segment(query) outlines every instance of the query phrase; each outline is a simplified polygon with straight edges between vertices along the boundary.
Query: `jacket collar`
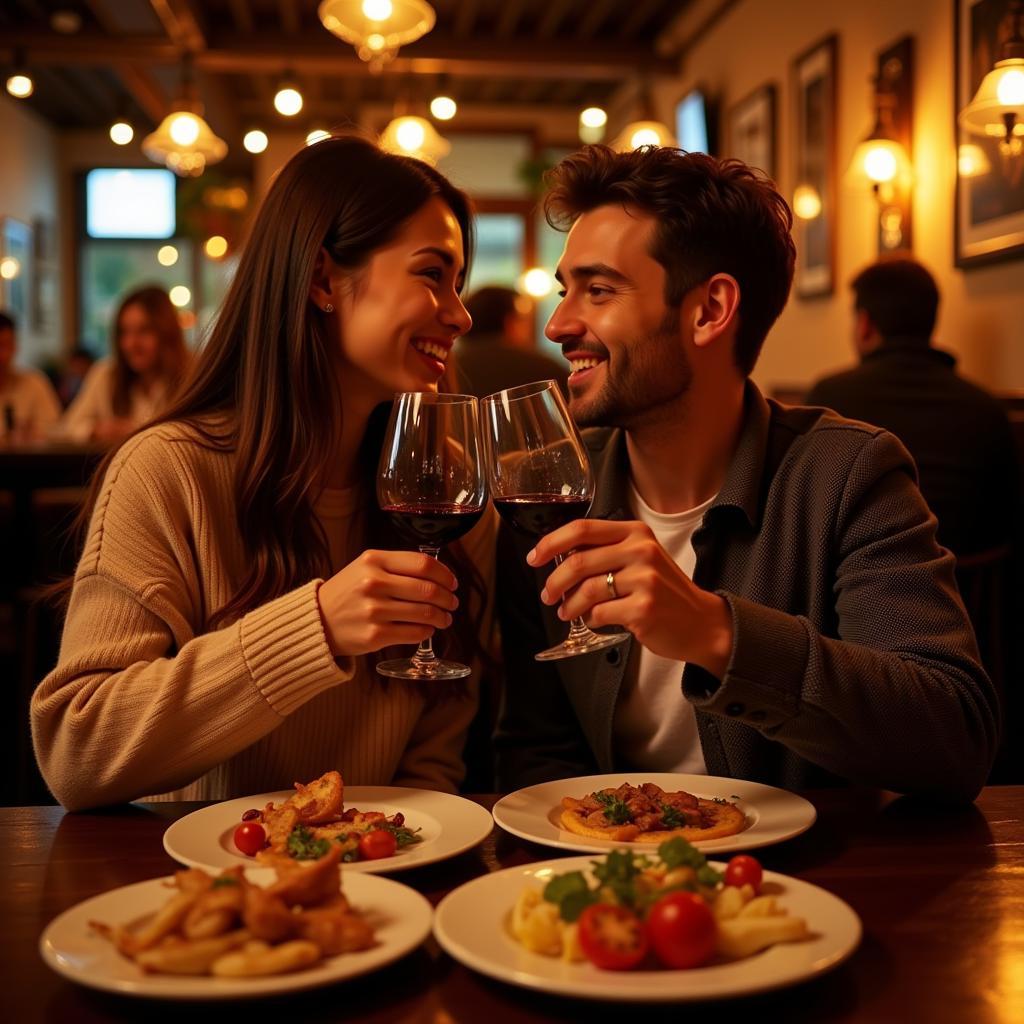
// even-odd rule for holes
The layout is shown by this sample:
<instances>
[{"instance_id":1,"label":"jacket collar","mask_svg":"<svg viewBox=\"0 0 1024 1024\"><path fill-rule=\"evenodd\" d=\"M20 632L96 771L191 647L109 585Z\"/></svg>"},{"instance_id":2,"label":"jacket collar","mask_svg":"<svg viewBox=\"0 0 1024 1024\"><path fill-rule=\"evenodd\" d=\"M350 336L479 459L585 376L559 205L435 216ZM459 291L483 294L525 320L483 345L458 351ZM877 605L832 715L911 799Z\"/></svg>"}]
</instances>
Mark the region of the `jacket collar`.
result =
<instances>
[{"instance_id":1,"label":"jacket collar","mask_svg":"<svg viewBox=\"0 0 1024 1024\"><path fill-rule=\"evenodd\" d=\"M756 386L748 379L745 385L742 426L739 439L722 487L705 516L720 515L715 509L737 508L753 527L759 523L763 472L765 467L771 419L771 408ZM593 518L619 520L631 518L628 500L630 473L625 434L623 430L603 428L585 434L591 450L596 478L595 498L590 512Z\"/></svg>"},{"instance_id":2,"label":"jacket collar","mask_svg":"<svg viewBox=\"0 0 1024 1024\"><path fill-rule=\"evenodd\" d=\"M928 339L915 336L893 336L884 341L880 346L862 357L862 362L872 362L891 357L912 355L948 367L955 367L958 359L952 353L931 346Z\"/></svg>"}]
</instances>

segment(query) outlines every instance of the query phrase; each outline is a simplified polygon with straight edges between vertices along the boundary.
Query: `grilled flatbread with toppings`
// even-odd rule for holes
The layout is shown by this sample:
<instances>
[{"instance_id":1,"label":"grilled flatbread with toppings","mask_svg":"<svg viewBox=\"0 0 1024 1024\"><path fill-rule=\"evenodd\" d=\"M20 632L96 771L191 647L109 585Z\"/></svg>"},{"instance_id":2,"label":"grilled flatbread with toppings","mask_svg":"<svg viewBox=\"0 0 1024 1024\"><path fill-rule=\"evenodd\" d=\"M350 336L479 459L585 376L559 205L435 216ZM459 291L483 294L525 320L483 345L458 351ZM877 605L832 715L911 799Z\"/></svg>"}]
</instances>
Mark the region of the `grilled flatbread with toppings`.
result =
<instances>
[{"instance_id":1,"label":"grilled flatbread with toppings","mask_svg":"<svg viewBox=\"0 0 1024 1024\"><path fill-rule=\"evenodd\" d=\"M638 787L628 784L600 790L579 799L563 797L560 819L563 828L580 835L619 842L634 842L658 844L677 835L691 842L716 839L736 834L748 827L744 813L733 804L723 800L707 800L682 791L669 792L652 783L645 783Z\"/></svg>"}]
</instances>

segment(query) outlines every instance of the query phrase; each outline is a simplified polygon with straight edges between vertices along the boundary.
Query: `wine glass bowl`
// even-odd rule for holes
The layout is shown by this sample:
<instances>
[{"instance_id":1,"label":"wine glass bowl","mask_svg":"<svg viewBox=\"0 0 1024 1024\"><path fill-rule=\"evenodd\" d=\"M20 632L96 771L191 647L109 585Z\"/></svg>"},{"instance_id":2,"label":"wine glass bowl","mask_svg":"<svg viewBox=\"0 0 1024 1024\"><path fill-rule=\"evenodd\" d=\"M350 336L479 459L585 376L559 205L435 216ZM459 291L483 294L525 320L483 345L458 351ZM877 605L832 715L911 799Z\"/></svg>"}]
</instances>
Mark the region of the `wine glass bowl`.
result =
<instances>
[{"instance_id":1,"label":"wine glass bowl","mask_svg":"<svg viewBox=\"0 0 1024 1024\"><path fill-rule=\"evenodd\" d=\"M479 522L487 502L485 476L478 443L478 402L473 396L416 392L396 394L382 448L377 479L377 497L379 506L400 536L423 552L437 559L440 548L460 538ZM375 668L383 676L407 679L458 679L470 674L469 666L437 658L429 636L411 658L382 661Z\"/></svg>"},{"instance_id":2,"label":"wine glass bowl","mask_svg":"<svg viewBox=\"0 0 1024 1024\"><path fill-rule=\"evenodd\" d=\"M538 538L588 513L594 494L594 478L586 448L571 419L556 382L544 381L501 391L485 398L482 407L484 439L492 501L504 521L517 532ZM596 634L579 617L572 622L566 641L534 656L538 661L556 660L610 647L628 639L629 633Z\"/></svg>"}]
</instances>

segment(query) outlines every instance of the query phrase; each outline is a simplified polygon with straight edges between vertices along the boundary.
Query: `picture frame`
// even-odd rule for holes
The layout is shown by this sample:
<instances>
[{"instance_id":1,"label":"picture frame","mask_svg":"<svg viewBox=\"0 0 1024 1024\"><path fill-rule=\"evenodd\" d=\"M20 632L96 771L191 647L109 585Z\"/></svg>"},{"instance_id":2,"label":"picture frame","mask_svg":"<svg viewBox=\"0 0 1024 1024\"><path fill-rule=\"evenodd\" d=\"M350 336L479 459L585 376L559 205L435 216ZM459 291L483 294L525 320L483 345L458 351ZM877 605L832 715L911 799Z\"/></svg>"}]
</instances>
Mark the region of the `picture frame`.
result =
<instances>
[{"instance_id":1,"label":"picture frame","mask_svg":"<svg viewBox=\"0 0 1024 1024\"><path fill-rule=\"evenodd\" d=\"M761 86L740 100L729 109L727 120L727 137L728 155L764 172L770 179L775 180L777 175L776 158L777 116L777 90L775 84L769 83Z\"/></svg>"},{"instance_id":2,"label":"picture frame","mask_svg":"<svg viewBox=\"0 0 1024 1024\"><path fill-rule=\"evenodd\" d=\"M0 220L0 260L12 258L18 261L18 274L10 278L0 275L0 307L15 317L20 329L28 329L31 310L33 263L33 233L30 225L13 217L3 216Z\"/></svg>"},{"instance_id":3,"label":"picture frame","mask_svg":"<svg viewBox=\"0 0 1024 1024\"><path fill-rule=\"evenodd\" d=\"M1009 0L956 0L954 7L955 90L954 129L957 148L957 159L954 217L954 262L958 268L970 268L995 262L1024 257L1024 156L1006 159L1001 156L998 139L967 133L956 120L960 112L970 103L980 83L999 57L1000 45L1009 31Z\"/></svg>"},{"instance_id":4,"label":"picture frame","mask_svg":"<svg viewBox=\"0 0 1024 1024\"><path fill-rule=\"evenodd\" d=\"M792 64L793 93L795 98L794 163L795 182L794 199L795 216L793 234L797 249L794 289L798 298L807 299L829 296L834 293L837 209L837 165L836 142L838 37L831 34L795 58ZM802 190L809 202L797 201Z\"/></svg>"}]
</instances>

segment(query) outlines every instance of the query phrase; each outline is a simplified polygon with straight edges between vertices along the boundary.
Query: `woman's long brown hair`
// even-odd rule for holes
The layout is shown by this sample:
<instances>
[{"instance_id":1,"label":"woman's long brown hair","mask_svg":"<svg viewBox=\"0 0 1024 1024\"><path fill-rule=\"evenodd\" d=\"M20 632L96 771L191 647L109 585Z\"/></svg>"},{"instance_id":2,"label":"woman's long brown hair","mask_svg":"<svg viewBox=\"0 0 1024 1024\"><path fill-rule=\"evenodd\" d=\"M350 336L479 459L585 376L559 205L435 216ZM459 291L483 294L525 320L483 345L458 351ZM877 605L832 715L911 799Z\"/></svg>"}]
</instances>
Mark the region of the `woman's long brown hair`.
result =
<instances>
[{"instance_id":1,"label":"woman's long brown hair","mask_svg":"<svg viewBox=\"0 0 1024 1024\"><path fill-rule=\"evenodd\" d=\"M385 152L359 135L336 136L298 151L277 175L256 216L236 272L207 341L194 360L191 373L170 407L147 427L170 421L188 422L200 444L235 453L234 494L237 524L249 567L230 601L207 616L206 629L216 628L313 578L332 574L326 538L314 512L340 432L341 410L336 380L336 353L324 316L308 299L316 258L322 247L340 267L357 270L433 196L441 197L451 209L462 229L465 267L471 264L473 228L469 198L426 163ZM386 417L376 415L367 430L360 459L371 490ZM476 653L479 614L455 616L455 646L465 657ZM84 533L115 449L108 454L96 472L78 524ZM478 596L482 588L481 579L455 545L451 557ZM389 538L382 518L371 516L367 533L373 541Z\"/></svg>"},{"instance_id":2,"label":"woman's long brown hair","mask_svg":"<svg viewBox=\"0 0 1024 1024\"><path fill-rule=\"evenodd\" d=\"M131 388L139 376L129 365L123 353L120 342L121 318L126 309L136 305L143 310L151 330L157 336L159 371L166 384L166 395L171 396L180 384L188 367L189 354L177 313L166 291L157 286L146 286L131 293L122 300L113 322L111 349L114 360L112 383L112 410L117 417L128 417L131 412Z\"/></svg>"}]
</instances>

